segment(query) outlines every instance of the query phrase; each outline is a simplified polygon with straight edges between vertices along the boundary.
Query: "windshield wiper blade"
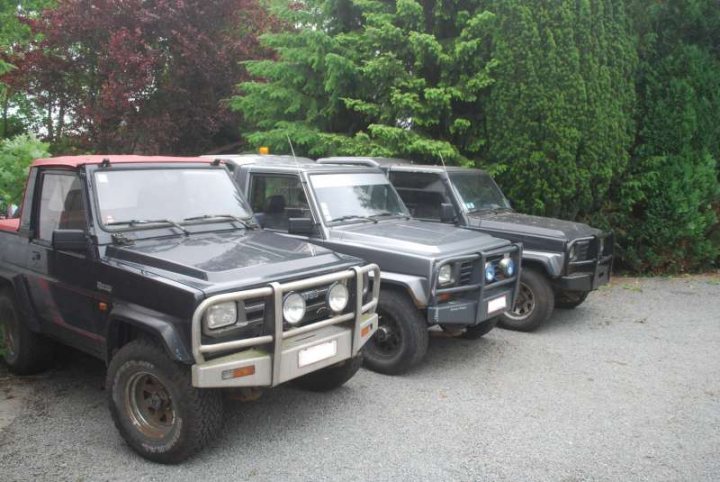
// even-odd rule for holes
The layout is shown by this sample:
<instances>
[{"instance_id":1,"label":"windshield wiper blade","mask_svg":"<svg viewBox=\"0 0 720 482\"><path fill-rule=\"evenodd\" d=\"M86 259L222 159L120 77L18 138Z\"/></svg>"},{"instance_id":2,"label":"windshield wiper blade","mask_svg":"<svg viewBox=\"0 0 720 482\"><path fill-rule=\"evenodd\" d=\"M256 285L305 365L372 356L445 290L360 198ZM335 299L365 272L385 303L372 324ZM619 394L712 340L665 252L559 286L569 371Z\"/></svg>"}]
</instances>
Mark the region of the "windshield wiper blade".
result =
<instances>
[{"instance_id":1,"label":"windshield wiper blade","mask_svg":"<svg viewBox=\"0 0 720 482\"><path fill-rule=\"evenodd\" d=\"M347 215L335 218L329 220L330 223L339 222L347 220L357 219L364 220L372 222L376 224L378 223L378 220L370 216L354 215Z\"/></svg>"},{"instance_id":2,"label":"windshield wiper blade","mask_svg":"<svg viewBox=\"0 0 720 482\"><path fill-rule=\"evenodd\" d=\"M144 220L135 220L118 221L105 224L108 226L128 225L129 227L145 225L154 224L167 224L181 231L186 236L192 234L178 223L172 220L168 219Z\"/></svg>"},{"instance_id":3,"label":"windshield wiper blade","mask_svg":"<svg viewBox=\"0 0 720 482\"><path fill-rule=\"evenodd\" d=\"M250 218L240 218L240 217L228 214L207 214L200 216L196 216L183 219L183 222L189 222L202 220L223 219L227 220L231 220L243 225L246 229L254 229L259 228L257 224L248 222Z\"/></svg>"}]
</instances>

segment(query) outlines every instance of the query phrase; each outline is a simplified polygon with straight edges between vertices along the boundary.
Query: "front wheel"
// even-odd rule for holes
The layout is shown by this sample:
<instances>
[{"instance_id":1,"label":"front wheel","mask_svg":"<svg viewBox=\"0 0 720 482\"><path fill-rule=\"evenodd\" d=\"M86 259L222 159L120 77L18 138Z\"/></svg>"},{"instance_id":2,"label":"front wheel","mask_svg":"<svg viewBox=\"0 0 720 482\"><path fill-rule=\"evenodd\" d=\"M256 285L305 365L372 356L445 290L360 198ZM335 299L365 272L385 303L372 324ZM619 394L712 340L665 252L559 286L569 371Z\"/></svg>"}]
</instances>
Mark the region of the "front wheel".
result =
<instances>
[{"instance_id":1,"label":"front wheel","mask_svg":"<svg viewBox=\"0 0 720 482\"><path fill-rule=\"evenodd\" d=\"M367 368L380 373L392 375L404 373L421 361L427 352L429 340L427 324L421 313L414 305L407 295L403 293L389 290L383 290L380 297L378 307L379 325L377 331L367 343L364 350L364 363Z\"/></svg>"},{"instance_id":2,"label":"front wheel","mask_svg":"<svg viewBox=\"0 0 720 482\"><path fill-rule=\"evenodd\" d=\"M112 417L117 428L130 447L143 457L156 462L169 464L182 462L199 450L220 430L222 419L222 400L219 391L197 389L192 386L188 368L171 360L157 343L146 339L139 339L122 347L111 361L107 372L106 387Z\"/></svg>"},{"instance_id":3,"label":"front wheel","mask_svg":"<svg viewBox=\"0 0 720 482\"><path fill-rule=\"evenodd\" d=\"M499 324L503 328L520 331L532 331L549 319L554 309L554 292L547 278L541 273L526 267L521 273L520 286L513 308L505 312L501 317Z\"/></svg>"},{"instance_id":4,"label":"front wheel","mask_svg":"<svg viewBox=\"0 0 720 482\"><path fill-rule=\"evenodd\" d=\"M299 388L312 391L320 392L332 390L341 386L351 379L355 375L362 365L363 359L362 351L359 354L338 364L312 372L297 379L293 383Z\"/></svg>"},{"instance_id":5,"label":"front wheel","mask_svg":"<svg viewBox=\"0 0 720 482\"><path fill-rule=\"evenodd\" d=\"M568 309L574 309L585 301L589 293L590 292L584 291L559 291L556 296L555 301L555 306L559 308Z\"/></svg>"}]
</instances>

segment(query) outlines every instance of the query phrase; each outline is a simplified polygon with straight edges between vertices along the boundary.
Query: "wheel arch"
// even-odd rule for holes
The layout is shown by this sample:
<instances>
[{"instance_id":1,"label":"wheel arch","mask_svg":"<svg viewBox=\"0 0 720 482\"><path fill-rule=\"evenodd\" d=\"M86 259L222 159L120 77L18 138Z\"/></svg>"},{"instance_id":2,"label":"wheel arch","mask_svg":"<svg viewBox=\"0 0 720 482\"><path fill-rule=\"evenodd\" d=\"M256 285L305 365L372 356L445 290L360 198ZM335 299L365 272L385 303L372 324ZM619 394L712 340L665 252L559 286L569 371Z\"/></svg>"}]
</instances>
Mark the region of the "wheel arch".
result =
<instances>
[{"instance_id":1,"label":"wheel arch","mask_svg":"<svg viewBox=\"0 0 720 482\"><path fill-rule=\"evenodd\" d=\"M428 302L428 297L423 282L424 279L419 277L394 273L381 272L381 291L388 289L407 294L418 309L423 309L427 308Z\"/></svg>"},{"instance_id":2,"label":"wheel arch","mask_svg":"<svg viewBox=\"0 0 720 482\"><path fill-rule=\"evenodd\" d=\"M140 337L145 336L153 338L161 343L167 354L172 360L186 364L193 364L194 360L176 325L181 321L160 313L156 313L130 305L115 305L108 321L106 337L106 361L110 361L116 352L126 344Z\"/></svg>"}]
</instances>

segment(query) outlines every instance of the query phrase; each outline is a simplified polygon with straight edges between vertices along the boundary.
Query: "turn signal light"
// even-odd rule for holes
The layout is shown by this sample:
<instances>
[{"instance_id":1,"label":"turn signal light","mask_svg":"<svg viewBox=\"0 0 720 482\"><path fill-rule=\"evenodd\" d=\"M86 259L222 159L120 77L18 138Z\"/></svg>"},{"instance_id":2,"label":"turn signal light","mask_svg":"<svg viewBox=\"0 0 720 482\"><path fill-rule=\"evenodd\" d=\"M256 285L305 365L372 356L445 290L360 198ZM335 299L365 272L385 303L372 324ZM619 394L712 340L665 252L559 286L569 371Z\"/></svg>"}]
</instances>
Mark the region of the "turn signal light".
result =
<instances>
[{"instance_id":1,"label":"turn signal light","mask_svg":"<svg viewBox=\"0 0 720 482\"><path fill-rule=\"evenodd\" d=\"M248 366L239 368L232 370L227 370L222 372L222 379L225 380L235 378L237 378L254 375L255 373L255 365Z\"/></svg>"},{"instance_id":2,"label":"turn signal light","mask_svg":"<svg viewBox=\"0 0 720 482\"><path fill-rule=\"evenodd\" d=\"M367 326L362 327L361 332L361 337L366 337L370 331L371 325L367 325Z\"/></svg>"},{"instance_id":3,"label":"turn signal light","mask_svg":"<svg viewBox=\"0 0 720 482\"><path fill-rule=\"evenodd\" d=\"M445 302L450 301L452 295L449 293L443 293L438 296L438 300L441 302Z\"/></svg>"}]
</instances>

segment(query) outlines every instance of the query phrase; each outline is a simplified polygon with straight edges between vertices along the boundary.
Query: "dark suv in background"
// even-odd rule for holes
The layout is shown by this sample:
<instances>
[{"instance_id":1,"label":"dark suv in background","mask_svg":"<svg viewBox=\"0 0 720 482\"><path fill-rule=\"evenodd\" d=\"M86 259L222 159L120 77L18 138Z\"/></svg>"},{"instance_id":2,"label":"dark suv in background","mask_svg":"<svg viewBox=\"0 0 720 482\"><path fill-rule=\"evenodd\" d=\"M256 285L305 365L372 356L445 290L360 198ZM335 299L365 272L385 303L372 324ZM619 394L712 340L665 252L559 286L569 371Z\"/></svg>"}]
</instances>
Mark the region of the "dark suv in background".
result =
<instances>
[{"instance_id":1,"label":"dark suv in background","mask_svg":"<svg viewBox=\"0 0 720 482\"><path fill-rule=\"evenodd\" d=\"M383 169L414 217L426 221L451 224L480 231L523 244L521 288L513 308L502 315L501 326L517 330L528 331L535 329L550 317L555 307L573 308L581 304L590 292L609 281L613 257L613 235L582 223L518 213L512 207L490 175L482 170L448 166L416 165L401 159L358 157L319 158L318 163L350 166L361 165Z\"/></svg>"}]
</instances>

